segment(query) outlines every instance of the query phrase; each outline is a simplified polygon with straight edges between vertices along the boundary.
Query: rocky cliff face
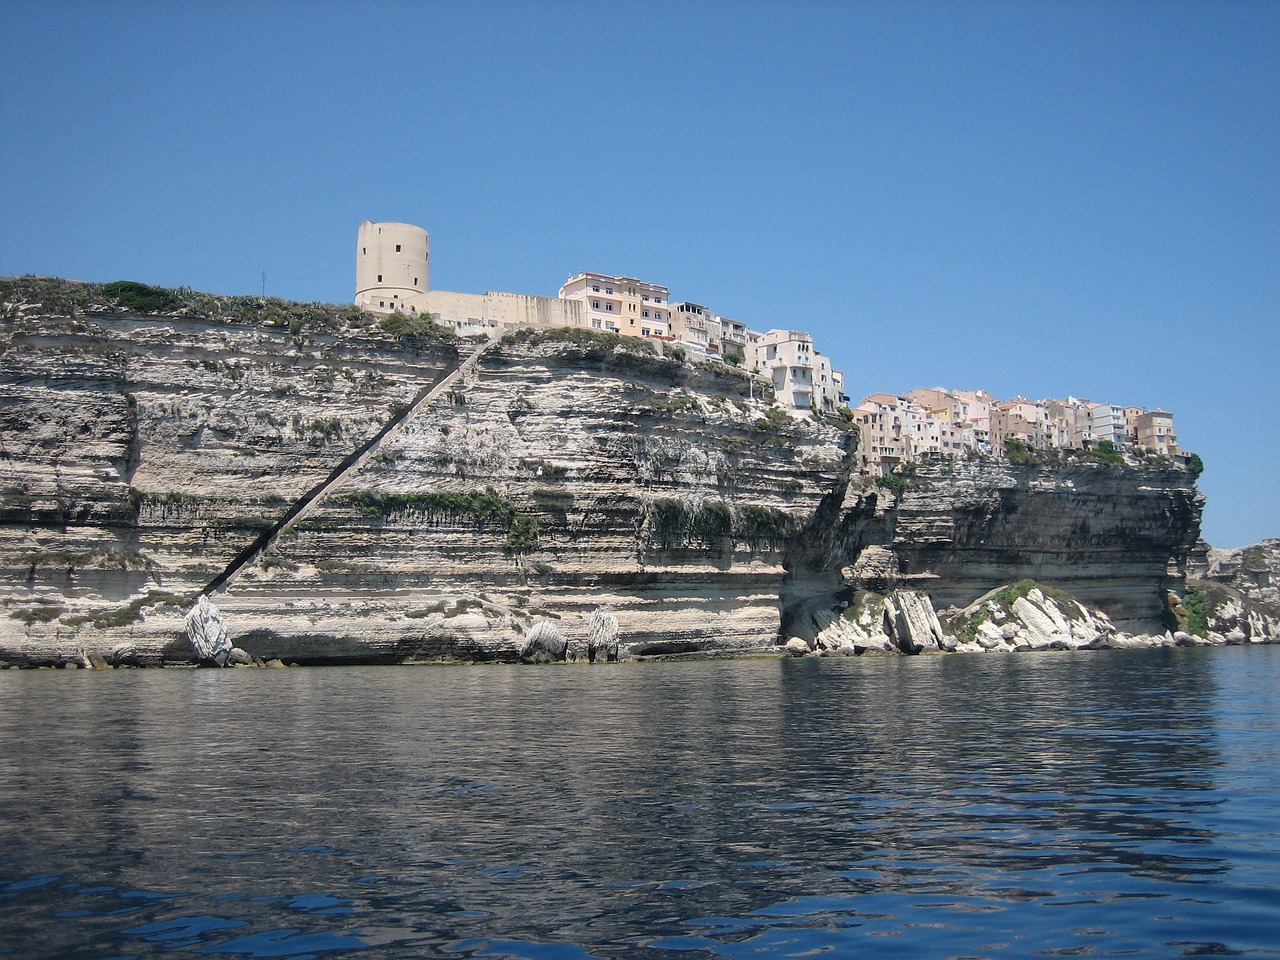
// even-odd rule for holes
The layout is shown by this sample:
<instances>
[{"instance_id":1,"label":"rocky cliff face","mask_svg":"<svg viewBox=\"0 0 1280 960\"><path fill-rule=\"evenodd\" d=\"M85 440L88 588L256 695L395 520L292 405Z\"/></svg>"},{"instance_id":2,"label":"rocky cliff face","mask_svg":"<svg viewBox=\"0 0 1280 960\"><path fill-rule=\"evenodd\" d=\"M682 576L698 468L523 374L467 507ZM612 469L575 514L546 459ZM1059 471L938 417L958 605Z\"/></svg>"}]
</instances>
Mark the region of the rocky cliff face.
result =
<instances>
[{"instance_id":1,"label":"rocky cliff face","mask_svg":"<svg viewBox=\"0 0 1280 960\"><path fill-rule=\"evenodd\" d=\"M1269 539L1248 547L1232 550L1209 550L1204 569L1194 569L1188 581L1189 590L1181 599L1183 617L1203 636L1223 642L1262 642L1280 637L1280 539Z\"/></svg>"},{"instance_id":2,"label":"rocky cliff face","mask_svg":"<svg viewBox=\"0 0 1280 960\"><path fill-rule=\"evenodd\" d=\"M1028 577L1056 585L1124 623L1158 623L1166 589L1181 590L1181 564L1197 536L1200 500L1191 477L1177 468L1019 467L995 459L926 461L894 491L851 472L854 435L832 425L783 417L732 371L696 368L656 354L650 345L564 331L516 335L486 350L463 377L415 407L415 397L482 344L400 327L342 309L199 298L160 315L124 309L107 299L9 285L6 296L0 411L0 560L6 616L0 619L0 660L27 663L191 661L182 621L194 598L304 494L332 475L338 482L214 598L235 644L256 656L313 663L512 658L559 635L569 656L588 656L588 622L602 607L618 619L616 649L622 656L770 649L793 635L816 647L820 631L858 591L885 594L902 630L926 630L995 587ZM352 470L337 469L393 419L399 425Z\"/></svg>"},{"instance_id":3,"label":"rocky cliff face","mask_svg":"<svg viewBox=\"0 0 1280 960\"><path fill-rule=\"evenodd\" d=\"M1162 629L1165 590L1181 588L1188 553L1195 544L1203 501L1185 470L1174 466L1138 470L1096 463L1043 466L1017 465L999 459L932 456L915 465L897 486L884 487L862 478L848 485L831 552L809 565L826 571L844 567L848 586L878 589L901 587L925 591L938 609L962 607L994 586L1029 578L1059 586L1074 597L1136 629Z\"/></svg>"}]
</instances>

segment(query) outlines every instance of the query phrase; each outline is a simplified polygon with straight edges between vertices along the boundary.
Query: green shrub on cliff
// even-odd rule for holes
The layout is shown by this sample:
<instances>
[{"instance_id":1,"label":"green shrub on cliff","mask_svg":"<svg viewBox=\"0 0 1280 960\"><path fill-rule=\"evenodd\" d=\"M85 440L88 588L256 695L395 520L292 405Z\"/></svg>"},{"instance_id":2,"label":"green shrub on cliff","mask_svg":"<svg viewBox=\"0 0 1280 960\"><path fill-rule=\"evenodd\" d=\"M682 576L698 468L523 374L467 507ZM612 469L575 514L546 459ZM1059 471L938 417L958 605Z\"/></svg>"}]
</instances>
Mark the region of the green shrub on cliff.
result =
<instances>
[{"instance_id":1,"label":"green shrub on cliff","mask_svg":"<svg viewBox=\"0 0 1280 960\"><path fill-rule=\"evenodd\" d=\"M123 280L105 284L102 289L104 294L115 299L123 307L144 312L160 312L175 309L183 303L177 293L166 288L153 286L139 282Z\"/></svg>"},{"instance_id":2,"label":"green shrub on cliff","mask_svg":"<svg viewBox=\"0 0 1280 960\"><path fill-rule=\"evenodd\" d=\"M743 508L736 519L730 506L720 500L690 506L677 499L663 498L651 501L645 508L645 530L650 543L663 549L698 548L713 550L727 549L731 539L748 540L767 540L789 535L792 521L790 515L768 508L749 506Z\"/></svg>"},{"instance_id":3,"label":"green shrub on cliff","mask_svg":"<svg viewBox=\"0 0 1280 960\"><path fill-rule=\"evenodd\" d=\"M952 619L949 625L958 642L969 643L976 639L978 631L982 624L992 619L997 610L1000 615L994 618L1000 623L1013 614L1014 605L1018 599L1027 597L1033 590L1037 590L1053 603L1061 614L1069 620L1080 620L1084 616L1078 603L1065 591L1058 588L1050 587L1031 579L1022 579L1006 586L990 597L968 616L962 615Z\"/></svg>"},{"instance_id":4,"label":"green shrub on cliff","mask_svg":"<svg viewBox=\"0 0 1280 960\"><path fill-rule=\"evenodd\" d=\"M650 542L665 549L675 549L683 544L688 524L688 515L684 505L680 500L664 498L652 501L647 505L645 513L645 523Z\"/></svg>"},{"instance_id":5,"label":"green shrub on cliff","mask_svg":"<svg viewBox=\"0 0 1280 960\"><path fill-rule=\"evenodd\" d=\"M410 493L359 491L346 496L344 501L366 517L377 519L413 512L431 515L464 517L479 528L506 531L507 536L505 547L508 552L526 552L536 547L539 531L537 520L519 511L514 502L490 489L473 493Z\"/></svg>"},{"instance_id":6,"label":"green shrub on cliff","mask_svg":"<svg viewBox=\"0 0 1280 960\"><path fill-rule=\"evenodd\" d=\"M0 302L3 306L0 315L5 319L12 319L20 314L19 305L39 304L46 312L57 315L72 316L84 308L99 303L102 299L102 285L44 277L28 276L0 280Z\"/></svg>"},{"instance_id":7,"label":"green shrub on cliff","mask_svg":"<svg viewBox=\"0 0 1280 960\"><path fill-rule=\"evenodd\" d=\"M900 494L905 490L906 482L902 476L893 473L878 477L875 480L876 485L882 488L890 491L896 494Z\"/></svg>"},{"instance_id":8,"label":"green shrub on cliff","mask_svg":"<svg viewBox=\"0 0 1280 960\"><path fill-rule=\"evenodd\" d=\"M765 546L771 549L776 547L795 532L797 520L789 514L774 508L749 505L740 510L733 532L735 539L749 542L756 546Z\"/></svg>"},{"instance_id":9,"label":"green shrub on cliff","mask_svg":"<svg viewBox=\"0 0 1280 960\"><path fill-rule=\"evenodd\" d=\"M594 329L571 327L536 328L528 327L507 333L504 338L507 342L536 344L545 343L567 343L588 349L589 355L599 360L615 349L620 348L629 352L652 356L656 356L657 350L652 341Z\"/></svg>"},{"instance_id":10,"label":"green shrub on cliff","mask_svg":"<svg viewBox=\"0 0 1280 960\"><path fill-rule=\"evenodd\" d=\"M35 606L12 611L9 615L12 619L20 621L26 626L30 626L34 623L46 623L56 619L67 609L55 601L38 598Z\"/></svg>"},{"instance_id":11,"label":"green shrub on cliff","mask_svg":"<svg viewBox=\"0 0 1280 960\"><path fill-rule=\"evenodd\" d=\"M516 513L511 519L505 547L508 552L517 553L523 553L531 551L537 546L539 531L539 526L536 520L523 513Z\"/></svg>"},{"instance_id":12,"label":"green shrub on cliff","mask_svg":"<svg viewBox=\"0 0 1280 960\"><path fill-rule=\"evenodd\" d=\"M1198 637L1207 637L1209 631L1208 614L1208 598L1203 591L1197 588L1192 588L1187 590L1182 599L1181 605L1183 613L1180 624L1186 632Z\"/></svg>"},{"instance_id":13,"label":"green shrub on cliff","mask_svg":"<svg viewBox=\"0 0 1280 960\"><path fill-rule=\"evenodd\" d=\"M397 311L380 319L379 325L384 331L394 336L402 338L429 337L440 337L448 334L436 323L434 317L427 312L405 314Z\"/></svg>"},{"instance_id":14,"label":"green shrub on cliff","mask_svg":"<svg viewBox=\"0 0 1280 960\"><path fill-rule=\"evenodd\" d=\"M1023 442L1014 438L1009 438L1004 441L1006 459L1015 464L1031 464L1036 462L1031 448Z\"/></svg>"}]
</instances>

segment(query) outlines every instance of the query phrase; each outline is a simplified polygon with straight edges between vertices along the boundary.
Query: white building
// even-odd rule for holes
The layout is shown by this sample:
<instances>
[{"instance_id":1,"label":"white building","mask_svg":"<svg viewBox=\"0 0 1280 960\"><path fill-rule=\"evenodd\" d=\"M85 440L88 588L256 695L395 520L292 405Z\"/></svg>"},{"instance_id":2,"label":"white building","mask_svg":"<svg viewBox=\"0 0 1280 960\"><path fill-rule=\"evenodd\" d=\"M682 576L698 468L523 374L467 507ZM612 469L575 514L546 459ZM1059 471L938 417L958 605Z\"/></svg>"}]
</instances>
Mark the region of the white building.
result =
<instances>
[{"instance_id":1,"label":"white building","mask_svg":"<svg viewBox=\"0 0 1280 960\"><path fill-rule=\"evenodd\" d=\"M829 357L815 350L814 352L813 397L816 408L823 415L833 416L848 400L845 390L844 377L843 373L833 368Z\"/></svg>"},{"instance_id":2,"label":"white building","mask_svg":"<svg viewBox=\"0 0 1280 960\"><path fill-rule=\"evenodd\" d=\"M1124 408L1107 403L1088 403L1089 423L1095 445L1108 441L1118 448L1125 448L1127 439Z\"/></svg>"},{"instance_id":3,"label":"white building","mask_svg":"<svg viewBox=\"0 0 1280 960\"><path fill-rule=\"evenodd\" d=\"M784 408L797 411L809 411L815 406L815 352L811 335L800 331L774 329L760 335L750 344L746 363L749 370L758 371L772 380L776 398Z\"/></svg>"}]
</instances>

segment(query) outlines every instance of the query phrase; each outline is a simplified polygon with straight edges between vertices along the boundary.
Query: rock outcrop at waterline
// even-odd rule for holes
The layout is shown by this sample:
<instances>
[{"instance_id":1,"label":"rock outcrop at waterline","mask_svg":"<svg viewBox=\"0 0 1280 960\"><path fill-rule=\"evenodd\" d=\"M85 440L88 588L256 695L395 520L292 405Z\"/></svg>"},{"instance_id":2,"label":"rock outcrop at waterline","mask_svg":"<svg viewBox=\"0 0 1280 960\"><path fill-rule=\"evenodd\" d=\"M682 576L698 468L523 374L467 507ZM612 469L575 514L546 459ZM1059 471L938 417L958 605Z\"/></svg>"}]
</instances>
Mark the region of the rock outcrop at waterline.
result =
<instances>
[{"instance_id":1,"label":"rock outcrop at waterline","mask_svg":"<svg viewBox=\"0 0 1280 960\"><path fill-rule=\"evenodd\" d=\"M1206 565L1190 571L1187 591L1175 601L1183 619L1201 635L1217 642L1239 643L1268 641L1280 637L1280 539L1270 539L1247 547L1234 550L1209 550Z\"/></svg>"},{"instance_id":2,"label":"rock outcrop at waterline","mask_svg":"<svg viewBox=\"0 0 1280 960\"><path fill-rule=\"evenodd\" d=\"M236 646L260 660L319 663L545 658L550 624L564 641L564 657L587 659L775 650L794 637L815 651L824 620L840 617L857 591L888 594L890 632L849 640L854 650L930 650L954 646L950 617L985 593L1028 576L1055 585L1122 623L1164 630L1165 596L1183 592L1182 565L1198 534L1200 500L1191 475L1177 467L1018 467L993 459L929 461L892 491L853 471L854 434L839 425L787 418L735 371L688 366L645 343L569 330L518 334L489 349L461 379L418 409L412 401L480 345L394 318L383 321L347 308L191 295L162 314L126 309L86 288L12 281L4 289L0 422L0 565L4 570L0 660L10 663L191 663L183 620L198 594L394 418L404 421L213 597Z\"/></svg>"}]
</instances>

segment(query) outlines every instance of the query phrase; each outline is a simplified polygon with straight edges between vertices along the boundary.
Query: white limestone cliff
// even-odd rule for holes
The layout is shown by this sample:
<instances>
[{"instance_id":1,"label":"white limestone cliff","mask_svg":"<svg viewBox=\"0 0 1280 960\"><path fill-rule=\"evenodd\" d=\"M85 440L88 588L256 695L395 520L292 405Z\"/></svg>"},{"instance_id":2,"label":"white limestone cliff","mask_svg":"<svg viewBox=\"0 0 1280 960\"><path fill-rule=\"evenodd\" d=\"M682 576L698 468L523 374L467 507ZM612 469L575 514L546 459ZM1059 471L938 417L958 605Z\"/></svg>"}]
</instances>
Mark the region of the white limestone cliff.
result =
<instances>
[{"instance_id":1,"label":"white limestone cliff","mask_svg":"<svg viewBox=\"0 0 1280 960\"><path fill-rule=\"evenodd\" d=\"M1122 626L1159 623L1166 592L1184 590L1179 567L1198 535L1199 495L1185 470L1016 467L995 459L923 461L896 493L852 472L853 434L843 425L780 416L735 370L690 367L660 356L645 343L564 331L506 340L374 448L238 578L213 596L232 642L262 660L314 663L516 660L538 622L554 621L568 656L589 659L773 651L794 637L808 650L861 653L946 650L952 643L939 615L1023 577L1043 578ZM8 401L0 410L6 473L0 493L0 662L31 665L191 663L184 617L193 598L427 387L477 345L427 331L407 336L349 308L203 297L162 316L77 299L53 286L43 301L6 302L0 368ZM1039 610L1038 635L1067 636L1047 610ZM1241 630L1272 629L1242 610Z\"/></svg>"}]
</instances>

